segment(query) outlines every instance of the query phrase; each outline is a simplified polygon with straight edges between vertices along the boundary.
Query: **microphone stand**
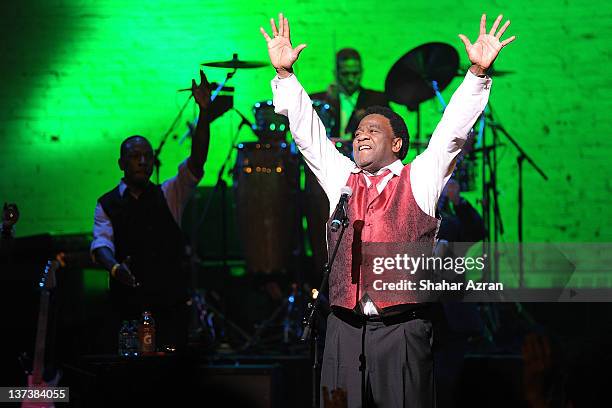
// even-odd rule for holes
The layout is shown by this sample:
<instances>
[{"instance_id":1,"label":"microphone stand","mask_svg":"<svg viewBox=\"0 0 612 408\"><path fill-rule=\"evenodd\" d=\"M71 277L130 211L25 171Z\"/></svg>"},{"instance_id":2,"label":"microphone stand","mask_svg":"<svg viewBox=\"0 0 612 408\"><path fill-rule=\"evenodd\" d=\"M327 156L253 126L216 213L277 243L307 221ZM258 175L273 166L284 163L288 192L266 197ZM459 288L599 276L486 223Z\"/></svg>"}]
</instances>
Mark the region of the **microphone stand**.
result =
<instances>
[{"instance_id":1,"label":"microphone stand","mask_svg":"<svg viewBox=\"0 0 612 408\"><path fill-rule=\"evenodd\" d=\"M345 210L342 220L340 233L328 261L323 268L323 275L320 287L316 297L309 303L303 320L304 328L301 338L303 342L311 340L311 352L313 357L312 374L312 407L317 408L319 399L317 398L318 394L318 382L319 360L318 356L319 352L319 332L316 327L315 322L320 303L320 296L322 296L323 291L328 284L329 275L335 260L339 246L345 231L349 225L349 221Z\"/></svg>"}]
</instances>

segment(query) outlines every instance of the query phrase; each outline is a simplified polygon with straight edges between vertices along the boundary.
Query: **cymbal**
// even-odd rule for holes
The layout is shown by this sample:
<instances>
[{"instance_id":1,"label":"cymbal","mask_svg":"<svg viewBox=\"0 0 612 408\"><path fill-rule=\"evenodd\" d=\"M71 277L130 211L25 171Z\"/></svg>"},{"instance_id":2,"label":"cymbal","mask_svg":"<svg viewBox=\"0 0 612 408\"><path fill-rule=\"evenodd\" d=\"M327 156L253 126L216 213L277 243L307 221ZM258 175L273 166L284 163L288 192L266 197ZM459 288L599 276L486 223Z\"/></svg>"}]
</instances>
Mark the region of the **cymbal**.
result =
<instances>
[{"instance_id":1,"label":"cymbal","mask_svg":"<svg viewBox=\"0 0 612 408\"><path fill-rule=\"evenodd\" d=\"M458 71L459 63L459 56L455 48L445 43L433 42L424 44L413 49L400 58L392 67L387 76L385 83L385 93L391 101L405 105L411 110L415 110L420 103L435 96L431 81L437 81L439 90L443 90L451 81Z\"/></svg>"},{"instance_id":2,"label":"cymbal","mask_svg":"<svg viewBox=\"0 0 612 408\"><path fill-rule=\"evenodd\" d=\"M234 69L243 69L258 68L263 67L268 65L268 63L263 61L247 61L238 59L238 55L234 52L232 60L209 62L201 63L201 65L211 67L225 68Z\"/></svg>"}]
</instances>

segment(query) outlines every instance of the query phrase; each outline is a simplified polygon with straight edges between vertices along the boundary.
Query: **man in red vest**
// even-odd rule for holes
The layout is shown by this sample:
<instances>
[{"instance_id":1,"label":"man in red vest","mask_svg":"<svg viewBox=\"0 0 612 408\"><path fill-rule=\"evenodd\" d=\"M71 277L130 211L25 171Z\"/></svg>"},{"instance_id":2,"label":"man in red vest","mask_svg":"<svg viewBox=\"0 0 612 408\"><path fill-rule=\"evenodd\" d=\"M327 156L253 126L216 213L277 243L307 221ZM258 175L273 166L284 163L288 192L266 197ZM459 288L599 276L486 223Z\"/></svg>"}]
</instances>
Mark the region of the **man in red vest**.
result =
<instances>
[{"instance_id":1,"label":"man in red vest","mask_svg":"<svg viewBox=\"0 0 612 408\"><path fill-rule=\"evenodd\" d=\"M454 168L455 161L471 127L486 105L492 80L485 74L502 48L514 40L514 36L502 41L501 37L509 25L509 21L499 28L502 16L496 19L490 31L486 32L486 16L482 15L478 40L473 45L464 35L460 35L472 64L463 82L455 92L425 151L404 167L401 161L407 155L409 140L407 128L401 117L386 107L371 107L358 125L353 143L354 162L341 154L327 138L324 126L314 111L309 97L293 73L292 67L306 44L292 48L288 20L280 13L278 28L271 18L272 38L261 27L261 32L267 42L270 59L278 75L272 80L275 111L288 117L292 134L304 158L328 197L331 210L338 204L342 187L348 186L353 190L348 205L349 226L340 244L337 257L329 278L329 294L332 311L328 319L321 380L321 385L330 390L341 388L347 391L348 406L407 407L435 407L432 354L433 333L429 306L421 303L408 291L390 296L374 289L365 278L361 249L372 243L417 243L432 248L439 224L436 214L437 201ZM328 226L328 244L333 246L339 234L332 234Z\"/></svg>"}]
</instances>

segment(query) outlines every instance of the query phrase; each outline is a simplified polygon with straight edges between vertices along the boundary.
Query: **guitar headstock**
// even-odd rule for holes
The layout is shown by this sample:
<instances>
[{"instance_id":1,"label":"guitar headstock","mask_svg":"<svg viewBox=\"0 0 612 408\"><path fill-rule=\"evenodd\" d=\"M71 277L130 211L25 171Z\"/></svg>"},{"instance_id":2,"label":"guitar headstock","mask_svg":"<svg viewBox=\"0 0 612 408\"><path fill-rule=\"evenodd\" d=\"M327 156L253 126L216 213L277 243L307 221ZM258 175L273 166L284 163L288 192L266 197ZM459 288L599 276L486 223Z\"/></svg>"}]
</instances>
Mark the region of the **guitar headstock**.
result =
<instances>
[{"instance_id":1,"label":"guitar headstock","mask_svg":"<svg viewBox=\"0 0 612 408\"><path fill-rule=\"evenodd\" d=\"M4 238L13 238L14 232L14 227L19 219L19 211L17 205L13 203L6 203L5 201L2 212L2 217L0 227L0 235Z\"/></svg>"},{"instance_id":2,"label":"guitar headstock","mask_svg":"<svg viewBox=\"0 0 612 408\"><path fill-rule=\"evenodd\" d=\"M56 282L56 278L55 274L58 269L62 266L61 259L49 259L47 262L39 283L39 289L45 289L50 290L55 288L57 283Z\"/></svg>"}]
</instances>

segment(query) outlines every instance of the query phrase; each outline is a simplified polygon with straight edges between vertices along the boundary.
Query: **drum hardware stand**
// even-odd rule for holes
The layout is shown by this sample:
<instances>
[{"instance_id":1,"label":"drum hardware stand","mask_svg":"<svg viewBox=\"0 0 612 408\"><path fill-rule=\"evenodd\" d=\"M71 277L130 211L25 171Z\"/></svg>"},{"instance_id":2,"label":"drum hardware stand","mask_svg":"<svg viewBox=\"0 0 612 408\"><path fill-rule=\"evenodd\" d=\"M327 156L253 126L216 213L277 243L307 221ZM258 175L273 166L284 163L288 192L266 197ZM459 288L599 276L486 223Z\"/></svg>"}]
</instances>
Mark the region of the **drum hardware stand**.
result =
<instances>
[{"instance_id":1,"label":"drum hardware stand","mask_svg":"<svg viewBox=\"0 0 612 408\"><path fill-rule=\"evenodd\" d=\"M217 181L213 190L209 196L202 212L200 216L192 227L190 239L190 261L192 280L193 282L197 273L196 268L196 264L199 259L197 251L197 233L200 227L205 221L213 199L220 187L221 191L222 231L221 230L222 239L222 255L223 269L227 271L227 238L226 193L227 185L223 179L226 169L228 163L241 129L246 122L243 120L233 136L230 149L217 175ZM191 299L192 303L195 304L198 311L199 323L205 327L207 324L201 320L202 310L209 309L220 319L230 327L237 331L243 338L250 340L250 336L236 324L211 305L203 302L194 294ZM236 72L238 68L234 68L233 71L228 72L223 82L219 84L211 96L211 103ZM192 123L188 132L190 133L193 125L197 124L197 117ZM162 142L162 146L167 136L167 134Z\"/></svg>"},{"instance_id":2,"label":"drum hardware stand","mask_svg":"<svg viewBox=\"0 0 612 408\"><path fill-rule=\"evenodd\" d=\"M251 336L239 326L229 319L209 302L206 301L205 294L201 293L201 291L195 290L191 297L191 301L195 306L198 314L199 332L207 330L209 336L214 343L217 339L217 334L213 323L210 317L214 316L226 323L229 327L235 331L248 342L254 341Z\"/></svg>"},{"instance_id":3,"label":"drum hardware stand","mask_svg":"<svg viewBox=\"0 0 612 408\"><path fill-rule=\"evenodd\" d=\"M494 142L497 142L497 129L501 132L511 144L515 147L519 154L517 158L518 180L518 209L517 226L518 230L519 258L519 288L524 287L524 270L523 247L523 172L522 167L523 161L527 161L545 181L548 181L548 177L543 171L525 151L520 145L505 129L500 123L494 121L492 106L489 104L489 108L491 121L488 126L493 130ZM494 206L495 215L499 217L499 209L497 205L497 188L494 192L495 201ZM495 180L496 162L496 156L494 150L494 171L492 173L493 180ZM496 275L500 272L496 269Z\"/></svg>"},{"instance_id":4,"label":"drum hardware stand","mask_svg":"<svg viewBox=\"0 0 612 408\"><path fill-rule=\"evenodd\" d=\"M230 158L240 131L246 121L243 119L235 133L231 143L231 147L217 175L217 181L214 188L207 201L201 215L192 227L191 240L191 246L192 256L197 257L197 241L196 237L198 229L206 219L209 208L216 193L220 186L222 190L222 247L223 251L222 255L224 268L227 268L226 215L226 190L227 186L223 178L227 164ZM211 96L211 104L226 84L235 74L238 68L234 67L232 71L228 72L223 82L219 84ZM192 123L188 132L189 134L192 128L197 122L197 117ZM236 54L234 59L237 59Z\"/></svg>"},{"instance_id":5,"label":"drum hardware stand","mask_svg":"<svg viewBox=\"0 0 612 408\"><path fill-rule=\"evenodd\" d=\"M221 189L222 229L222 247L223 267L227 269L227 241L226 232L227 228L226 221L226 198L227 184L223 178L235 147L241 128L249 123L243 118L235 132L231 142L230 148L217 175L217 180L215 186L209 196L202 212L200 216L193 226L191 239L193 247L193 253L197 255L196 246L196 237L199 227L203 224L206 219L213 199L219 189Z\"/></svg>"},{"instance_id":6,"label":"drum hardware stand","mask_svg":"<svg viewBox=\"0 0 612 408\"><path fill-rule=\"evenodd\" d=\"M286 314L282 324L283 326L283 344L290 344L289 334L292 330L291 323L296 321L290 316L296 312L296 308L301 298L301 292L297 283L292 283L292 291L288 296L284 297L282 304L275 309L270 316L259 324L253 336L248 339L241 349L243 352L255 347L261 339L263 332L272 325L275 320L276 320L284 310ZM302 332L301 328L295 328L294 330L297 337L301 336Z\"/></svg>"},{"instance_id":7,"label":"drum hardware stand","mask_svg":"<svg viewBox=\"0 0 612 408\"><path fill-rule=\"evenodd\" d=\"M308 304L303 321L304 327L301 339L302 342L310 341L311 347L311 352L313 360L312 371L312 407L317 408L319 400L318 396L319 392L318 381L319 378L318 373L320 368L319 359L319 332L315 320L319 312L320 302L320 297L325 289L328 285L329 275L334 263L338 249L346 229L349 225L349 219L345 212L342 220L340 233L328 261L323 268L323 277L318 292L313 293L313 300Z\"/></svg>"},{"instance_id":8,"label":"drum hardware stand","mask_svg":"<svg viewBox=\"0 0 612 408\"><path fill-rule=\"evenodd\" d=\"M223 270L227 272L227 234L226 195L227 185L223 177L232 154L242 126L247 123L243 119L233 136L230 149L217 175L217 180L213 190L208 197L200 216L192 226L190 241L191 241L189 250L192 281L194 281L197 274L196 265L199 259L197 251L197 236L199 228L207 218L208 212L215 196L218 190L221 189L221 207L222 229L221 233L222 237L222 260ZM199 301L196 296L192 296L192 302L195 304L201 317L201 308L209 308L223 321L238 332L248 342L252 341L250 336L236 324L209 304L203 305ZM198 319L200 325L206 326L208 324Z\"/></svg>"},{"instance_id":9,"label":"drum hardware stand","mask_svg":"<svg viewBox=\"0 0 612 408\"><path fill-rule=\"evenodd\" d=\"M253 336L245 343L241 349L242 353L256 346L261 339L263 333L278 317L284 309L288 306L289 302L288 297L285 297L281 305L276 308L271 315L258 326Z\"/></svg>"},{"instance_id":10,"label":"drum hardware stand","mask_svg":"<svg viewBox=\"0 0 612 408\"><path fill-rule=\"evenodd\" d=\"M159 184L160 182L160 178L159 174L160 172L161 162L159 159L162 150L169 136L176 126L183 114L188 105L188 104L192 97L191 94L185 101L168 129L162 137L159 145L154 151L154 162L156 177L156 183Z\"/></svg>"},{"instance_id":11,"label":"drum hardware stand","mask_svg":"<svg viewBox=\"0 0 612 408\"><path fill-rule=\"evenodd\" d=\"M541 170L512 136L506 131L502 125L494 120L492 106L488 104L480 119L481 124L480 129L483 157L482 167L483 199L482 205L486 234L483 244L483 253L490 257L492 250L493 260L493 281L499 282L499 251L498 247L499 237L504 231L499 203L499 192L497 188L497 160L496 147L500 145L498 131L502 133L514 146L519 153L517 158L518 174L518 246L519 288L524 287L523 229L523 189L522 162L526 159L544 180L548 180L546 174ZM496 337L501 326L501 316L508 312L501 308L502 304L495 303L485 304L480 305L481 316L488 331L486 337L490 343L497 345ZM533 324L532 319L519 302L514 302L513 307L515 313L529 324ZM486 128L491 130L493 138L492 145L486 146ZM488 265L483 279L491 280L491 269ZM491 237L491 220L493 224L493 237ZM492 150L492 157L488 154ZM491 215L491 204L493 213Z\"/></svg>"},{"instance_id":12,"label":"drum hardware stand","mask_svg":"<svg viewBox=\"0 0 612 408\"><path fill-rule=\"evenodd\" d=\"M497 155L498 137L496 128L487 122L487 117L490 116L488 104L479 120L481 125L479 132L480 132L483 156L482 165L483 195L483 220L486 232L485 238L483 241L483 251L489 259L492 259L493 264L492 268L488 266L485 273L484 280L489 281L499 282L499 253L498 244L500 235L504 235L504 228L499 203L499 191L497 187ZM493 142L491 146L487 146L486 141L486 134L485 130L488 125L491 128L493 136ZM493 237L491 237L491 218L493 223ZM493 257L491 257L491 241L493 244ZM491 217L491 202L493 206L493 214ZM489 154L492 150L492 160ZM489 176L487 182L487 169Z\"/></svg>"}]
</instances>

